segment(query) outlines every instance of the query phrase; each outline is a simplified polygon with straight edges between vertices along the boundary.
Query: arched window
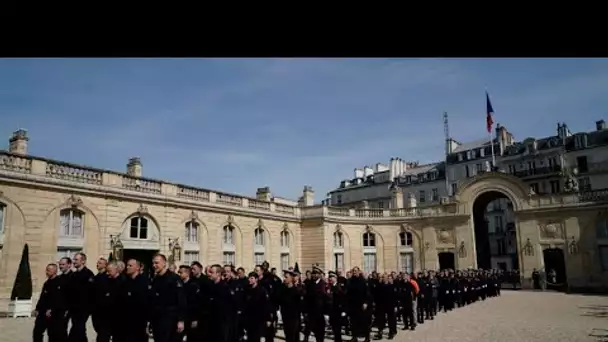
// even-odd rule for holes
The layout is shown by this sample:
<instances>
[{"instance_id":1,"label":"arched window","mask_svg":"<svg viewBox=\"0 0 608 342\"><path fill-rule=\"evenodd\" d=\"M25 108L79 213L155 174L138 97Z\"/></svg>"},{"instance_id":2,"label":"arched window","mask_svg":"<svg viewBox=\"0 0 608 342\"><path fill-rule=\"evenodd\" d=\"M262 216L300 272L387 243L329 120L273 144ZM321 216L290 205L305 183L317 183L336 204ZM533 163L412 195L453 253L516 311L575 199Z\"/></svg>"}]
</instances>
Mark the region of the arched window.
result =
<instances>
[{"instance_id":1,"label":"arched window","mask_svg":"<svg viewBox=\"0 0 608 342\"><path fill-rule=\"evenodd\" d=\"M235 228L231 225L227 225L223 227L222 250L222 261L224 265L231 265L235 266L236 264L235 232Z\"/></svg>"},{"instance_id":2,"label":"arched window","mask_svg":"<svg viewBox=\"0 0 608 342\"><path fill-rule=\"evenodd\" d=\"M83 223L83 214L81 211L74 209L65 209L60 212L60 230L59 235L60 237L75 238L82 238L84 234Z\"/></svg>"},{"instance_id":3,"label":"arched window","mask_svg":"<svg viewBox=\"0 0 608 342\"><path fill-rule=\"evenodd\" d=\"M365 232L363 235L363 246L366 247L376 247L375 234L371 232Z\"/></svg>"},{"instance_id":4,"label":"arched window","mask_svg":"<svg viewBox=\"0 0 608 342\"><path fill-rule=\"evenodd\" d=\"M255 245L258 246L265 246L264 235L264 230L261 228L256 228L256 230L254 232Z\"/></svg>"},{"instance_id":5,"label":"arched window","mask_svg":"<svg viewBox=\"0 0 608 342\"><path fill-rule=\"evenodd\" d=\"M131 218L130 223L130 229L129 238L136 239L147 240L149 236L148 231L148 219L141 216Z\"/></svg>"},{"instance_id":6,"label":"arched window","mask_svg":"<svg viewBox=\"0 0 608 342\"><path fill-rule=\"evenodd\" d=\"M5 218L4 220L6 210L6 206L2 203L0 203L0 233L3 233L5 229Z\"/></svg>"},{"instance_id":7,"label":"arched window","mask_svg":"<svg viewBox=\"0 0 608 342\"><path fill-rule=\"evenodd\" d=\"M413 247L413 236L411 232L400 232L399 236L400 238L400 246L403 247Z\"/></svg>"},{"instance_id":8,"label":"arched window","mask_svg":"<svg viewBox=\"0 0 608 342\"><path fill-rule=\"evenodd\" d=\"M190 221L185 224L185 238L186 242L197 243L199 240L199 224L194 221Z\"/></svg>"},{"instance_id":9,"label":"arched window","mask_svg":"<svg viewBox=\"0 0 608 342\"><path fill-rule=\"evenodd\" d=\"M377 269L376 241L375 233L368 231L362 235L363 241L363 270L365 274L369 274Z\"/></svg>"},{"instance_id":10,"label":"arched window","mask_svg":"<svg viewBox=\"0 0 608 342\"><path fill-rule=\"evenodd\" d=\"M290 247L290 245L289 232L285 230L284 229L281 233L281 246L284 247Z\"/></svg>"},{"instance_id":11,"label":"arched window","mask_svg":"<svg viewBox=\"0 0 608 342\"><path fill-rule=\"evenodd\" d=\"M333 247L336 248L344 248L344 244L343 233L338 231L335 231L333 235Z\"/></svg>"},{"instance_id":12,"label":"arched window","mask_svg":"<svg viewBox=\"0 0 608 342\"><path fill-rule=\"evenodd\" d=\"M223 244L226 245L234 245L234 229L232 226L228 225L223 227Z\"/></svg>"}]
</instances>

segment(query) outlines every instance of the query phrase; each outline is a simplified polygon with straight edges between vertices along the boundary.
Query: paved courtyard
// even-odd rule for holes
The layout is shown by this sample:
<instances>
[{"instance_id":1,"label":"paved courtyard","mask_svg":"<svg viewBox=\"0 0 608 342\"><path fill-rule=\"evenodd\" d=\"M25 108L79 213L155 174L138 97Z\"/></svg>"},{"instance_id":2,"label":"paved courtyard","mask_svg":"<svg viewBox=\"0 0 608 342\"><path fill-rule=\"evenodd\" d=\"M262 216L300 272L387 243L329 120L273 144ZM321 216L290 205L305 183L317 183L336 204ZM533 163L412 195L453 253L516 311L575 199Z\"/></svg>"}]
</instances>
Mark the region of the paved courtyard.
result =
<instances>
[{"instance_id":1,"label":"paved courtyard","mask_svg":"<svg viewBox=\"0 0 608 342\"><path fill-rule=\"evenodd\" d=\"M429 321L422 325L415 331L400 331L394 341L404 341L409 340L434 342L435 341L491 341L495 342L506 341L530 342L535 341L566 341L570 342L583 341L608 341L608 297L597 296L567 295L559 293L513 292L503 291L503 296L466 307L447 314L441 314L433 321ZM0 334L2 342L31 342L31 330L34 319L16 318L18 319L2 318L0 322ZM89 341L94 341L94 333L89 326Z\"/></svg>"}]
</instances>

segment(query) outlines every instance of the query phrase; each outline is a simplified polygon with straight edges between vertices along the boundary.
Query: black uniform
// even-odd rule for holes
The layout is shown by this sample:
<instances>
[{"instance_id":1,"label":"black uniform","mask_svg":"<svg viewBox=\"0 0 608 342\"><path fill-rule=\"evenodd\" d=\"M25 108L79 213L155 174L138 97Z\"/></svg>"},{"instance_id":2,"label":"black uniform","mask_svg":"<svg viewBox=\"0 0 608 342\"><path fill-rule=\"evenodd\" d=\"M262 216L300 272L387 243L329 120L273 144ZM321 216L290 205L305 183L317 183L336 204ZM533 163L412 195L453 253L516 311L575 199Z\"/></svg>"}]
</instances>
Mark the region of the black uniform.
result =
<instances>
[{"instance_id":1,"label":"black uniform","mask_svg":"<svg viewBox=\"0 0 608 342\"><path fill-rule=\"evenodd\" d=\"M104 281L101 286L96 288L96 292L99 296L94 312L95 312L97 325L96 329L97 333L97 342L109 342L111 338L115 342L125 335L121 334L125 320L124 312L123 308L124 300L122 288L123 284L123 278L117 277L118 278L105 277Z\"/></svg>"},{"instance_id":2,"label":"black uniform","mask_svg":"<svg viewBox=\"0 0 608 342\"><path fill-rule=\"evenodd\" d=\"M68 288L66 289L68 298L68 308L69 314L72 324L68 338L68 342L87 342L86 324L92 309L92 298L94 298L94 275L92 271L86 267L81 268L83 269L71 272L68 278Z\"/></svg>"},{"instance_id":3,"label":"black uniform","mask_svg":"<svg viewBox=\"0 0 608 342\"><path fill-rule=\"evenodd\" d=\"M151 313L150 322L154 337L154 342L174 342L178 336L177 329L178 322L185 322L187 309L183 284L179 276L174 273L168 271L163 274L157 274L152 280L150 287L150 305Z\"/></svg>"},{"instance_id":4,"label":"black uniform","mask_svg":"<svg viewBox=\"0 0 608 342\"><path fill-rule=\"evenodd\" d=\"M184 283L184 287L186 299L186 307L185 330L183 334L187 336L187 340L191 341L195 341L199 339L199 335L198 324L201 319L201 307L202 299L199 283L195 280L189 279ZM192 328L193 322L196 322L196 327Z\"/></svg>"},{"instance_id":5,"label":"black uniform","mask_svg":"<svg viewBox=\"0 0 608 342\"><path fill-rule=\"evenodd\" d=\"M428 316L427 318L432 320L437 313L437 302L439 291L439 281L433 277L428 279L426 286L426 291L425 295L426 303L426 311Z\"/></svg>"},{"instance_id":6,"label":"black uniform","mask_svg":"<svg viewBox=\"0 0 608 342\"><path fill-rule=\"evenodd\" d=\"M323 341L325 333L325 320L324 316L327 306L327 302L326 283L321 279L316 280L310 280L306 285L304 302L305 304L305 312L307 316L307 321L306 323L308 328L313 334L318 342Z\"/></svg>"},{"instance_id":7,"label":"black uniform","mask_svg":"<svg viewBox=\"0 0 608 342\"><path fill-rule=\"evenodd\" d=\"M247 342L259 342L266 328L268 328L267 324L271 323L273 319L272 313L273 305L271 302L270 296L262 286L258 285L254 287L250 287L245 290L245 301L243 311L246 333L247 331Z\"/></svg>"},{"instance_id":8,"label":"black uniform","mask_svg":"<svg viewBox=\"0 0 608 342\"><path fill-rule=\"evenodd\" d=\"M150 312L148 303L149 297L149 278L145 275L139 274L135 278L129 277L125 279L124 283L122 296L124 301L122 306L126 320L126 324L122 332L123 335L122 340L128 342L148 342L148 337L147 326Z\"/></svg>"},{"instance_id":9,"label":"black uniform","mask_svg":"<svg viewBox=\"0 0 608 342\"><path fill-rule=\"evenodd\" d=\"M287 285L283 285L279 288L278 303L280 309L285 337L286 342L299 342L300 320L302 300L302 294L296 285L289 287Z\"/></svg>"},{"instance_id":10,"label":"black uniform","mask_svg":"<svg viewBox=\"0 0 608 342\"><path fill-rule=\"evenodd\" d=\"M61 332L64 328L65 312L65 306L64 295L61 289L62 282L58 276L46 280L43 286L41 294L36 306L36 310L37 314L33 331L33 342L42 342L44 332L47 332L49 342L65 341L61 339L65 335L65 331Z\"/></svg>"},{"instance_id":11,"label":"black uniform","mask_svg":"<svg viewBox=\"0 0 608 342\"><path fill-rule=\"evenodd\" d=\"M377 284L376 310L377 314L376 320L378 331L378 337L382 338L382 332L388 324L389 335L389 339L392 339L396 334L396 305L398 301L398 288L393 284Z\"/></svg>"},{"instance_id":12,"label":"black uniform","mask_svg":"<svg viewBox=\"0 0 608 342\"><path fill-rule=\"evenodd\" d=\"M371 294L366 280L360 276L354 276L349 279L347 286L347 303L348 313L351 319L351 330L353 338L362 337L369 339L370 329L368 320L371 301ZM363 309L364 304L368 305L367 309Z\"/></svg>"},{"instance_id":13,"label":"black uniform","mask_svg":"<svg viewBox=\"0 0 608 342\"><path fill-rule=\"evenodd\" d=\"M414 287L410 281L404 279L399 282L399 303L401 307L401 313L404 325L404 330L408 328L408 327L413 330L417 325L414 314L414 306L413 304L416 296Z\"/></svg>"},{"instance_id":14,"label":"black uniform","mask_svg":"<svg viewBox=\"0 0 608 342\"><path fill-rule=\"evenodd\" d=\"M206 289L208 317L208 322L207 339L203 340L223 342L224 341L229 341L231 324L228 320L232 319L233 305L234 305L228 284L224 281L212 282L210 281Z\"/></svg>"},{"instance_id":15,"label":"black uniform","mask_svg":"<svg viewBox=\"0 0 608 342\"><path fill-rule=\"evenodd\" d=\"M342 342L342 328L344 321L343 316L345 316L346 311L346 297L345 286L339 283L330 286L330 303L328 311L329 313L330 323L334 337L334 342Z\"/></svg>"}]
</instances>

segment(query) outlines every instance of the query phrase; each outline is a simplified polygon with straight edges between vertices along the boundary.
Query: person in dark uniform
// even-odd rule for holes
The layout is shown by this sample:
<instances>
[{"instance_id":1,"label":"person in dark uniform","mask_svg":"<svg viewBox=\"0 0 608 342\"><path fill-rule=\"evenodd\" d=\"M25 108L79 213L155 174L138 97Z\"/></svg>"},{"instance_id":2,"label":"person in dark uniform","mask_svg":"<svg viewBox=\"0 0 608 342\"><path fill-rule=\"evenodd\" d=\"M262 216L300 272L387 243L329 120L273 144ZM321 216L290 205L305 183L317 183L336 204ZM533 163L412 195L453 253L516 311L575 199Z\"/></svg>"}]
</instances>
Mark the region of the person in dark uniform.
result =
<instances>
[{"instance_id":1,"label":"person in dark uniform","mask_svg":"<svg viewBox=\"0 0 608 342\"><path fill-rule=\"evenodd\" d=\"M63 257L58 261L59 269L61 273L58 277L60 284L63 297L64 307L65 305L65 311L62 328L58 332L58 341L68 341L68 323L70 318L69 315L69 298L70 294L69 287L71 284L72 270L72 260L68 257Z\"/></svg>"},{"instance_id":2,"label":"person in dark uniform","mask_svg":"<svg viewBox=\"0 0 608 342\"><path fill-rule=\"evenodd\" d=\"M397 311L398 294L398 290L395 286L391 275L384 274L380 279L381 281L377 284L376 296L375 300L377 317L376 318L376 323L378 331L376 338L381 340L383 331L388 325L388 339L393 339L397 332L396 319L395 311Z\"/></svg>"},{"instance_id":3,"label":"person in dark uniform","mask_svg":"<svg viewBox=\"0 0 608 342\"><path fill-rule=\"evenodd\" d=\"M419 324L423 324L425 319L426 299L426 281L423 276L423 275L420 271L418 274L412 273L412 279L418 283L419 289L416 299L417 303L416 307L417 323Z\"/></svg>"},{"instance_id":4,"label":"person in dark uniform","mask_svg":"<svg viewBox=\"0 0 608 342\"><path fill-rule=\"evenodd\" d=\"M191 279L197 282L200 289L200 319L197 325L197 333L201 340L205 340L208 335L208 324L210 312L209 313L208 290L211 282L208 277L206 272L206 268L201 264L197 261L191 263Z\"/></svg>"},{"instance_id":5,"label":"person in dark uniform","mask_svg":"<svg viewBox=\"0 0 608 342\"><path fill-rule=\"evenodd\" d=\"M223 279L228 287L230 295L230 302L226 304L227 313L229 317L226 321L226 330L228 335L227 337L229 341L237 340L243 336L241 330L243 318L244 291L247 284L245 284L240 280L236 278L236 273L233 265L224 265Z\"/></svg>"},{"instance_id":6,"label":"person in dark uniform","mask_svg":"<svg viewBox=\"0 0 608 342\"><path fill-rule=\"evenodd\" d=\"M435 275L435 271L430 271L428 275L426 286L426 292L425 296L426 300L426 306L427 306L426 310L428 317L426 319L433 320L437 313L437 303L439 291L439 283Z\"/></svg>"},{"instance_id":7,"label":"person in dark uniform","mask_svg":"<svg viewBox=\"0 0 608 342\"><path fill-rule=\"evenodd\" d=\"M325 332L325 319L324 315L327 305L326 283L321 279L323 272L319 266L314 266L311 275L311 280L306 285L304 303L306 310L305 310L307 317L306 323L309 330L314 336L317 342L320 342L324 340Z\"/></svg>"},{"instance_id":8,"label":"person in dark uniform","mask_svg":"<svg viewBox=\"0 0 608 342\"><path fill-rule=\"evenodd\" d=\"M342 342L342 328L344 324L344 317L346 317L346 293L343 285L339 283L338 276L335 272L328 272L329 278L328 280L329 284L329 299L330 303L328 311L330 323L335 342Z\"/></svg>"},{"instance_id":9,"label":"person in dark uniform","mask_svg":"<svg viewBox=\"0 0 608 342\"><path fill-rule=\"evenodd\" d=\"M122 308L124 296L122 290L123 282L118 269L116 262L107 263L107 277L103 284L103 288L96 288L100 294L101 300L96 303L95 313L97 314L97 342L109 342L111 338L115 342L125 335L121 333L124 331L123 327L126 317Z\"/></svg>"},{"instance_id":10,"label":"person in dark uniform","mask_svg":"<svg viewBox=\"0 0 608 342\"><path fill-rule=\"evenodd\" d=\"M83 253L76 253L73 262L74 270L69 278L68 293L68 309L72 325L68 337L68 342L88 342L86 330L86 324L90 315L92 307L92 298L94 298L94 275L92 271L86 267L87 256Z\"/></svg>"},{"instance_id":11,"label":"person in dark uniform","mask_svg":"<svg viewBox=\"0 0 608 342\"><path fill-rule=\"evenodd\" d=\"M191 341L195 341L199 339L198 332L198 322L200 321L201 311L201 293L199 285L196 280L191 279L191 270L189 265L181 265L178 269L178 274L184 286L186 301L186 306L185 329L184 333L180 336L183 341L183 335L187 336L187 340Z\"/></svg>"},{"instance_id":12,"label":"person in dark uniform","mask_svg":"<svg viewBox=\"0 0 608 342\"><path fill-rule=\"evenodd\" d=\"M272 312L273 306L270 297L265 288L264 288L258 284L259 277L256 272L250 272L248 279L249 285L245 291L245 301L243 309L243 314L248 342L259 342L266 328L271 327L273 319Z\"/></svg>"},{"instance_id":13,"label":"person in dark uniform","mask_svg":"<svg viewBox=\"0 0 608 342\"><path fill-rule=\"evenodd\" d=\"M414 312L414 303L416 299L415 286L411 283L409 274L404 273L399 283L399 302L401 309L401 314L404 325L403 330L409 329L414 331L417 325Z\"/></svg>"},{"instance_id":14,"label":"person in dark uniform","mask_svg":"<svg viewBox=\"0 0 608 342\"><path fill-rule=\"evenodd\" d=\"M49 342L64 342L60 338L62 337L61 330L64 329L65 309L65 298L61 288L61 282L57 274L57 267L54 263L46 266L46 273L47 279L43 286L41 294L35 309L35 320L33 332L33 342L43 342L43 335L46 330Z\"/></svg>"},{"instance_id":15,"label":"person in dark uniform","mask_svg":"<svg viewBox=\"0 0 608 342\"><path fill-rule=\"evenodd\" d=\"M109 333L109 327L103 324L108 321L104 318L105 313L100 309L104 308L105 296L108 291L108 277L106 270L108 263L105 258L99 258L97 262L97 273L94 277L93 292L93 296L94 303L92 307L91 316L92 325L97 335L97 342L107 340Z\"/></svg>"},{"instance_id":16,"label":"person in dark uniform","mask_svg":"<svg viewBox=\"0 0 608 342\"><path fill-rule=\"evenodd\" d=\"M371 294L366 280L361 273L360 268L356 267L352 271L351 276L348 282L346 294L347 298L347 304L348 314L351 320L351 330L353 339L357 339L359 337L364 337L366 342L370 342L370 327L368 323L368 318L369 314L368 307L371 303Z\"/></svg>"},{"instance_id":17,"label":"person in dark uniform","mask_svg":"<svg viewBox=\"0 0 608 342\"><path fill-rule=\"evenodd\" d=\"M283 329L286 342L299 342L301 308L302 302L302 296L295 283L296 273L290 270L285 270L283 284L280 288L277 298L282 318Z\"/></svg>"},{"instance_id":18,"label":"person in dark uniform","mask_svg":"<svg viewBox=\"0 0 608 342\"><path fill-rule=\"evenodd\" d=\"M166 257L162 254L156 254L153 259L153 268L155 273L150 286L150 307L151 311L150 324L155 342L175 342L177 338L185 329L185 320L187 311L186 298L183 284L177 275L168 270Z\"/></svg>"},{"instance_id":19,"label":"person in dark uniform","mask_svg":"<svg viewBox=\"0 0 608 342\"><path fill-rule=\"evenodd\" d=\"M230 324L227 324L227 320L231 319L233 310L233 301L228 284L222 280L222 266L215 264L208 268L207 273L209 281L206 291L206 298L208 305L208 329L205 341L229 342L230 330Z\"/></svg>"},{"instance_id":20,"label":"person in dark uniform","mask_svg":"<svg viewBox=\"0 0 608 342\"><path fill-rule=\"evenodd\" d=\"M125 272L126 276L123 288L123 303L122 307L126 318L126 323L123 328L121 341L128 342L148 342L148 335L147 328L149 313L148 307L149 293L149 280L147 274L142 274L142 263L134 259L127 260Z\"/></svg>"}]
</instances>

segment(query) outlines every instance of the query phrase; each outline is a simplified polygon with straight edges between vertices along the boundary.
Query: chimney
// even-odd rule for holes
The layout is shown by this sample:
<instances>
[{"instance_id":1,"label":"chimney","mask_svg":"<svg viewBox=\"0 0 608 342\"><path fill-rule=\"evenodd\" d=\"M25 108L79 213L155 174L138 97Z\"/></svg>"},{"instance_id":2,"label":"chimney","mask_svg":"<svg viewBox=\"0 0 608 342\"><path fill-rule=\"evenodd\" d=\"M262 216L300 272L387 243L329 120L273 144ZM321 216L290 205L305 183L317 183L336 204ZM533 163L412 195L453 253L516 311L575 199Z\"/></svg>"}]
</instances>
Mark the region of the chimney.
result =
<instances>
[{"instance_id":1,"label":"chimney","mask_svg":"<svg viewBox=\"0 0 608 342\"><path fill-rule=\"evenodd\" d=\"M391 187L391 209L399 209L404 208L404 198L402 189L395 184L394 183Z\"/></svg>"},{"instance_id":2,"label":"chimney","mask_svg":"<svg viewBox=\"0 0 608 342\"><path fill-rule=\"evenodd\" d=\"M268 187L264 187L262 188L258 188L256 192L256 196L257 200L266 201L270 202L272 198L270 188Z\"/></svg>"},{"instance_id":3,"label":"chimney","mask_svg":"<svg viewBox=\"0 0 608 342\"><path fill-rule=\"evenodd\" d=\"M606 129L606 124L604 120L598 120L600 121L596 121L596 130L599 131Z\"/></svg>"},{"instance_id":4,"label":"chimney","mask_svg":"<svg viewBox=\"0 0 608 342\"><path fill-rule=\"evenodd\" d=\"M314 205L314 191L311 186L305 186L303 190L303 194L299 201L298 200L299 205L305 207Z\"/></svg>"},{"instance_id":5,"label":"chimney","mask_svg":"<svg viewBox=\"0 0 608 342\"><path fill-rule=\"evenodd\" d=\"M23 155L27 155L28 151L28 143L29 139L27 135L27 130L23 129L19 129L13 133L9 141L9 152L11 153Z\"/></svg>"},{"instance_id":6,"label":"chimney","mask_svg":"<svg viewBox=\"0 0 608 342\"><path fill-rule=\"evenodd\" d=\"M129 161L127 165L127 175L134 177L138 177L136 178L142 177L142 165L141 161L139 157L134 157L129 159Z\"/></svg>"}]
</instances>

